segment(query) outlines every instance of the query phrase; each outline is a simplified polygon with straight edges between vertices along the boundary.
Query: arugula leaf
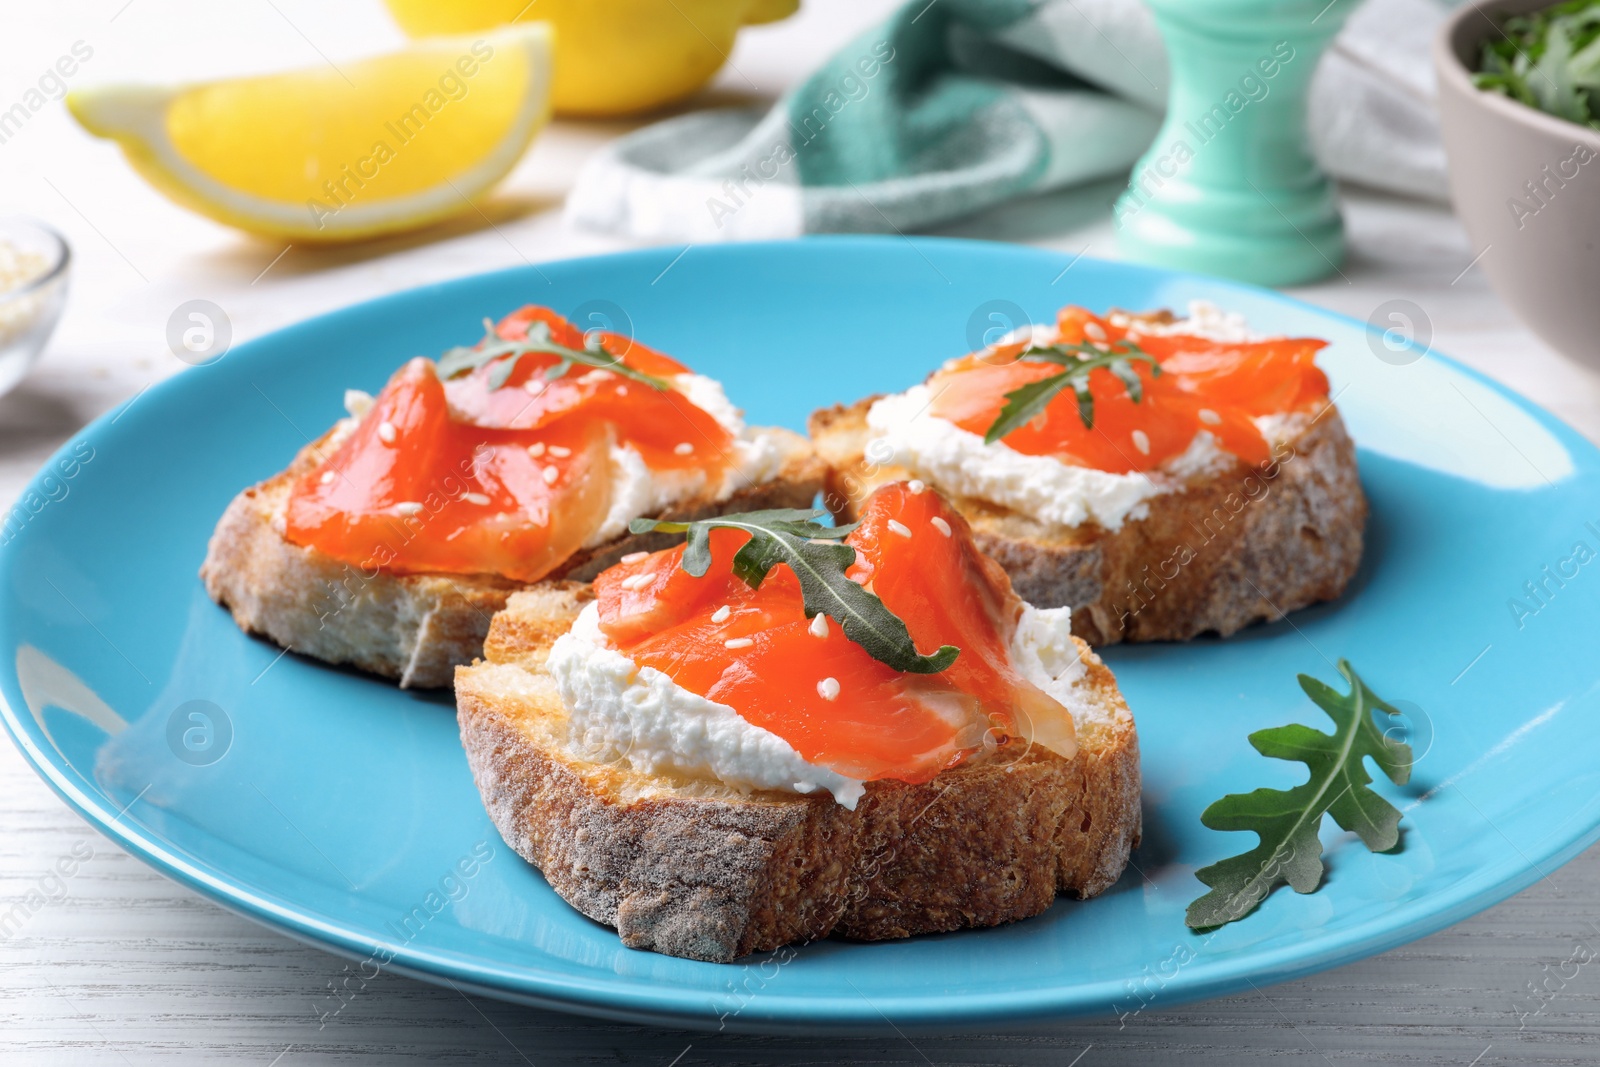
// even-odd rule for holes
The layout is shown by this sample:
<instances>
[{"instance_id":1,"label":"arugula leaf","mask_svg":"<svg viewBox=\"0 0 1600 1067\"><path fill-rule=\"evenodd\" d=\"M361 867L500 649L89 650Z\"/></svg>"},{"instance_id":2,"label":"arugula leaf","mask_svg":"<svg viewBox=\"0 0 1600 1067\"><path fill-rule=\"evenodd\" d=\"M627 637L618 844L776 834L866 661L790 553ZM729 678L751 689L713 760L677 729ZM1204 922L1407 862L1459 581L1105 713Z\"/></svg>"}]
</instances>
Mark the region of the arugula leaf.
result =
<instances>
[{"instance_id":1,"label":"arugula leaf","mask_svg":"<svg viewBox=\"0 0 1600 1067\"><path fill-rule=\"evenodd\" d=\"M1483 45L1475 84L1481 89L1497 91L1528 106L1582 125L1600 129L1600 0L1570 0L1531 14L1506 18L1502 33Z\"/></svg>"},{"instance_id":2,"label":"arugula leaf","mask_svg":"<svg viewBox=\"0 0 1600 1067\"><path fill-rule=\"evenodd\" d=\"M1019 359L1054 363L1067 368L1062 373L1030 383L1006 394L1006 403L984 436L985 444L992 444L1020 428L1039 415L1058 394L1069 388L1076 394L1079 415L1085 427L1092 429L1094 424L1094 400L1089 388L1089 373L1098 369L1108 370L1120 380L1135 403L1142 402L1142 382L1130 361L1140 361L1150 364L1153 377L1163 373L1159 363L1131 340L1121 340L1110 351L1086 344L1059 344L1028 348L1019 355Z\"/></svg>"},{"instance_id":3,"label":"arugula leaf","mask_svg":"<svg viewBox=\"0 0 1600 1067\"><path fill-rule=\"evenodd\" d=\"M597 338L586 337L584 349L571 348L557 343L552 339L549 325L541 321L532 322L525 341L504 341L499 339L490 320L484 319L486 337L476 346L458 346L444 353L438 361L438 374L447 380L478 369L498 359L486 377L491 390L504 387L521 356L534 353L556 355L561 360L545 372L546 381L553 381L563 376L576 364L608 371L659 390L667 390L673 387L666 380L639 371L622 362L619 357L608 352Z\"/></svg>"},{"instance_id":4,"label":"arugula leaf","mask_svg":"<svg viewBox=\"0 0 1600 1067\"><path fill-rule=\"evenodd\" d=\"M1412 760L1410 747L1388 737L1374 720L1373 709L1400 714L1368 688L1346 660L1340 660L1337 667L1352 687L1346 695L1305 674L1297 676L1301 687L1337 724L1332 736L1298 723L1251 733L1249 743L1265 756L1307 763L1311 771L1309 781L1286 791L1261 789L1245 794L1231 794L1207 807L1200 821L1210 829L1257 832L1260 841L1254 849L1203 868L1195 876L1212 890L1189 905L1186 925L1201 930L1245 918L1277 886L1286 882L1299 894L1317 889L1323 874L1319 831L1324 813L1331 814L1341 828L1357 833L1370 850L1384 853L1397 845L1400 812L1368 787L1372 781L1362 761L1369 756L1396 785L1408 782Z\"/></svg>"},{"instance_id":5,"label":"arugula leaf","mask_svg":"<svg viewBox=\"0 0 1600 1067\"><path fill-rule=\"evenodd\" d=\"M930 674L945 670L955 661L960 649L946 644L931 655L918 654L904 621L889 611L880 598L846 576L846 569L856 561L856 548L839 542L859 525L825 526L814 521L826 512L813 510L772 509L683 522L638 518L630 522L630 533L684 533L688 536L681 567L692 576L703 577L712 561L709 536L713 528L740 529L753 535L733 558L732 571L753 589L757 590L775 565L786 563L800 580L806 618L825 613L840 625L845 635L878 660L901 672Z\"/></svg>"}]
</instances>

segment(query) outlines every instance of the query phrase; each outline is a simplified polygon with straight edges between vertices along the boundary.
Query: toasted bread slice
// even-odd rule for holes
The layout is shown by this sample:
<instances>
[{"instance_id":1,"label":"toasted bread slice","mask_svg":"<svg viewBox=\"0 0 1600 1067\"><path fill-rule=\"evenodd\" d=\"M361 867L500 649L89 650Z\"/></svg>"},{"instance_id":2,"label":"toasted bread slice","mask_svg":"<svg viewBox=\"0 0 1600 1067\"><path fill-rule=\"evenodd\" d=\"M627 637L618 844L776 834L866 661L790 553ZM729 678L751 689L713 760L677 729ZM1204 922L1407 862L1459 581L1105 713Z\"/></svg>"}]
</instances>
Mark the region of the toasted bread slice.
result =
<instances>
[{"instance_id":1,"label":"toasted bread slice","mask_svg":"<svg viewBox=\"0 0 1600 1067\"><path fill-rule=\"evenodd\" d=\"M491 619L512 592L525 584L493 575L395 574L345 563L315 549L291 544L284 536L287 499L293 482L326 454L327 436L302 450L287 470L240 493L228 506L213 535L200 574L211 597L230 610L241 629L265 635L282 646L331 663L348 664L397 680L402 687L443 687L452 684L454 668L479 656ZM767 507L811 508L822 485L824 468L802 436L776 428L755 431L774 435L784 450L784 463L774 480L749 486L718 502L709 496L688 502L662 517L687 519ZM588 580L629 552L664 548L674 540L672 534L626 535L570 557L550 578Z\"/></svg>"},{"instance_id":2,"label":"toasted bread slice","mask_svg":"<svg viewBox=\"0 0 1600 1067\"><path fill-rule=\"evenodd\" d=\"M509 846L538 868L558 894L588 917L614 927L626 946L715 962L835 934L864 941L1003 924L1043 912L1060 892L1093 897L1116 882L1140 836L1140 771L1135 725L1108 669L1083 645L1098 714L1076 722L1079 750L1072 760L1016 741L921 785L872 781L853 812L828 795L736 790L717 782L641 775L624 766L587 762L568 750L567 714L544 664L553 641L567 630L591 594L579 583L552 583L514 594L491 626L481 662L456 671L458 718L468 761L492 819Z\"/></svg>"},{"instance_id":3,"label":"toasted bread slice","mask_svg":"<svg viewBox=\"0 0 1600 1067\"><path fill-rule=\"evenodd\" d=\"M1291 440L1274 442L1276 460L1263 471L1238 460L1232 468L1189 481L1182 490L1150 498L1146 518L1126 521L1116 532L1091 524L1070 527L1046 523L985 501L947 494L972 526L977 544L1006 568L1017 594L1038 607L1073 606L1073 631L1095 646L1127 641L1185 640L1206 632L1228 635L1257 620L1276 620L1290 611L1339 596L1360 565L1367 504L1358 478L1354 448L1336 409L1329 405L1320 415L1305 420ZM872 464L863 456L870 437L866 414L877 396L820 411L812 415L809 426L819 456L830 466L824 500L839 519L853 520L856 506L880 485L915 476L901 466Z\"/></svg>"}]
</instances>

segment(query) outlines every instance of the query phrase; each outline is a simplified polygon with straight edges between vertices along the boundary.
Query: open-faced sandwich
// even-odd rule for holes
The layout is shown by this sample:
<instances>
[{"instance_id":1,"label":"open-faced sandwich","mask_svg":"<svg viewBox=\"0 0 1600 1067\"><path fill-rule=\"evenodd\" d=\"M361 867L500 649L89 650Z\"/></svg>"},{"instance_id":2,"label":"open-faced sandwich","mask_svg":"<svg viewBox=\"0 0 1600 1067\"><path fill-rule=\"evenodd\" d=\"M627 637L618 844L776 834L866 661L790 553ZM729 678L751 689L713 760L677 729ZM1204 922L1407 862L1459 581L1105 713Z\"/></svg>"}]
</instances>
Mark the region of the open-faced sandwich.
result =
<instances>
[{"instance_id":1,"label":"open-faced sandwich","mask_svg":"<svg viewBox=\"0 0 1600 1067\"><path fill-rule=\"evenodd\" d=\"M972 526L978 545L1004 566L1020 596L1040 607L1073 606L1073 631L1094 645L1129 640L1186 639L1211 630L1222 634L1340 594L1359 566L1367 506L1357 475L1354 450L1314 359L1325 341L1254 335L1239 316L1197 303L1186 320L1168 313L1096 315L1069 305L1052 327L1039 327L949 363L908 391L817 412L810 421L814 444L831 469L827 501L838 517L849 520L878 485L913 477L947 494Z\"/></svg>"},{"instance_id":2,"label":"open-faced sandwich","mask_svg":"<svg viewBox=\"0 0 1600 1067\"><path fill-rule=\"evenodd\" d=\"M714 962L835 934L869 941L998 924L1041 913L1062 890L1087 898L1116 881L1140 835L1140 775L1134 722L1108 669L1070 631L1069 611L1036 609L1017 597L1004 571L975 544L969 523L941 495L915 483L894 483L861 501L857 525L824 526L813 511L769 511L660 527L687 533L686 544L625 559L586 584L550 582L513 595L490 629L482 662L457 670L456 693L463 744L486 807L505 840L581 913L614 927L628 946Z\"/></svg>"},{"instance_id":3,"label":"open-faced sandwich","mask_svg":"<svg viewBox=\"0 0 1600 1067\"><path fill-rule=\"evenodd\" d=\"M666 535L632 535L627 525L640 516L696 518L728 510L810 506L821 484L822 466L803 437L782 429L748 429L717 383L621 334L584 333L547 308L526 307L506 317L475 346L454 349L436 362L419 357L403 365L376 397L352 390L344 397L349 416L301 451L286 470L236 496L213 534L201 575L212 598L230 609L239 625L300 653L397 678L402 686L448 686L455 667L478 656L491 618L515 589L548 578L590 578L623 556L671 543Z\"/></svg>"}]
</instances>

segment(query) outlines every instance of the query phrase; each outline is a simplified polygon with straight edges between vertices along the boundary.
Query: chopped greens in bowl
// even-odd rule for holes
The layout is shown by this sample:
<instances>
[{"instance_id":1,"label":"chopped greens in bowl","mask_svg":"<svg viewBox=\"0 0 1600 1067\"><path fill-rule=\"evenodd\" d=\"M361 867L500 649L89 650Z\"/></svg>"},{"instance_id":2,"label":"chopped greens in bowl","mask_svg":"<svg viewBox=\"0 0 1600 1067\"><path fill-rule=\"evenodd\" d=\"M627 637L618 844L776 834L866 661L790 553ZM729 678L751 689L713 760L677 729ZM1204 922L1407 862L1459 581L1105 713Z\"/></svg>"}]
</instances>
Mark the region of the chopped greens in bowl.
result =
<instances>
[{"instance_id":1,"label":"chopped greens in bowl","mask_svg":"<svg viewBox=\"0 0 1600 1067\"><path fill-rule=\"evenodd\" d=\"M1533 14L1507 18L1501 35L1483 45L1480 69L1473 77L1478 88L1499 92L1535 109L1600 130L1600 0L1569 0Z\"/></svg>"}]
</instances>

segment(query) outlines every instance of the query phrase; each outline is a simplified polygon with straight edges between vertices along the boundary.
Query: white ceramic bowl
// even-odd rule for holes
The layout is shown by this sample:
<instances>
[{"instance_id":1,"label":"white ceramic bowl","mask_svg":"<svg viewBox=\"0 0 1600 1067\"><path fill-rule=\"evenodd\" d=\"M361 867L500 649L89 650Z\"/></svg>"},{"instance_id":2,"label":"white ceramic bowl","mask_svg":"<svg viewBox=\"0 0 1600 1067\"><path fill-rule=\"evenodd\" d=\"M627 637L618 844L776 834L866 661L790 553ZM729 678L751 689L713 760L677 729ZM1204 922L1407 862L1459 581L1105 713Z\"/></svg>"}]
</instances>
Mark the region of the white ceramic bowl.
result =
<instances>
[{"instance_id":1,"label":"white ceramic bowl","mask_svg":"<svg viewBox=\"0 0 1600 1067\"><path fill-rule=\"evenodd\" d=\"M1442 27L1434 48L1443 136L1448 157L1452 199L1492 287L1535 333L1570 358L1600 367L1600 131L1550 115L1495 92L1479 90L1472 82L1483 43L1498 33L1505 17L1551 7L1551 0L1481 0L1462 6Z\"/></svg>"}]
</instances>

